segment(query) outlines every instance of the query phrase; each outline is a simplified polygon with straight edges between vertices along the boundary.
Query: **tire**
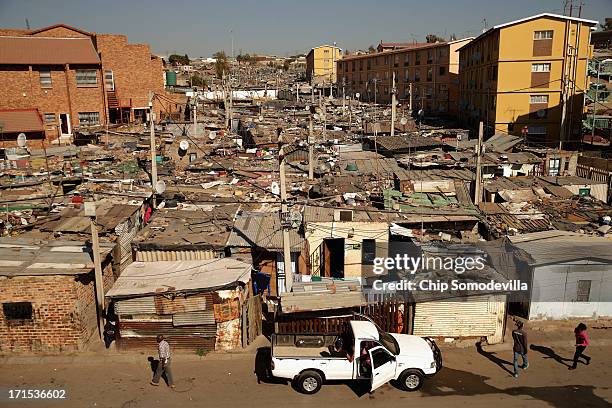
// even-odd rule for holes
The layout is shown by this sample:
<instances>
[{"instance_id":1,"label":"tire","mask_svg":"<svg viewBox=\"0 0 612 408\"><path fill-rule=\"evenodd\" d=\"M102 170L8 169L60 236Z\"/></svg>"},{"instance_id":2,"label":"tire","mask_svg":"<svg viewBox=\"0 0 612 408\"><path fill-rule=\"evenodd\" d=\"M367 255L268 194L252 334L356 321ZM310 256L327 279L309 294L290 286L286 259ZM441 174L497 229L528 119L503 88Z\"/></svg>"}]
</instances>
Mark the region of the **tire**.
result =
<instances>
[{"instance_id":1,"label":"tire","mask_svg":"<svg viewBox=\"0 0 612 408\"><path fill-rule=\"evenodd\" d=\"M403 372L398 379L399 385L404 391L408 391L410 392L419 390L422 386L424 382L425 378L424 374L418 370L408 369Z\"/></svg>"},{"instance_id":2,"label":"tire","mask_svg":"<svg viewBox=\"0 0 612 408\"><path fill-rule=\"evenodd\" d=\"M296 384L298 391L304 394L313 394L317 393L320 389L322 385L323 380L321 375L317 372L312 370L308 370L303 372L297 377Z\"/></svg>"}]
</instances>

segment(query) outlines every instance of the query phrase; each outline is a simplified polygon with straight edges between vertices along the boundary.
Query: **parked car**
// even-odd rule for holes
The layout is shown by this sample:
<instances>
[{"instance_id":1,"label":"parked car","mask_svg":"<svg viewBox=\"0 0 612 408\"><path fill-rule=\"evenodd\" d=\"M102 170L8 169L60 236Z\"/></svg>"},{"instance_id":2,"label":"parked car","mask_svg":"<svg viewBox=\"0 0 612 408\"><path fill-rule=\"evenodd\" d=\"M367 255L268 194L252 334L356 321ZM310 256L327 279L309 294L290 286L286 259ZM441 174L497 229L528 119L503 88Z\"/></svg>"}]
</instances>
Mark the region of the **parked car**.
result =
<instances>
[{"instance_id":1,"label":"parked car","mask_svg":"<svg viewBox=\"0 0 612 408\"><path fill-rule=\"evenodd\" d=\"M432 339L417 336L384 332L371 321L351 320L349 326L351 330L340 335L272 335L272 376L292 380L297 390L305 394L313 394L319 391L323 383L328 380L370 381L370 392L392 380L396 380L400 388L407 391L415 391L421 388L426 377L434 376L442 367L442 357L439 348Z\"/></svg>"}]
</instances>

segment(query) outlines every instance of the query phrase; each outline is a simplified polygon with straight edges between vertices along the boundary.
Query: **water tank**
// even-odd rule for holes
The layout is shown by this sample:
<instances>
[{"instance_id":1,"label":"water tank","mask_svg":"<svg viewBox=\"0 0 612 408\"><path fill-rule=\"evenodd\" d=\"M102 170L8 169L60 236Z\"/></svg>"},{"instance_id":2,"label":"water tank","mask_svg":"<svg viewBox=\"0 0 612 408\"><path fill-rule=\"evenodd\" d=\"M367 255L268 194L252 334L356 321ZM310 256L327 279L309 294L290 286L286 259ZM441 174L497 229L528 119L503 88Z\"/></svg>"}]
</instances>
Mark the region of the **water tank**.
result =
<instances>
[{"instance_id":1,"label":"water tank","mask_svg":"<svg viewBox=\"0 0 612 408\"><path fill-rule=\"evenodd\" d=\"M176 86L177 82L177 78L176 73L175 71L167 71L166 74L166 85L169 86Z\"/></svg>"}]
</instances>

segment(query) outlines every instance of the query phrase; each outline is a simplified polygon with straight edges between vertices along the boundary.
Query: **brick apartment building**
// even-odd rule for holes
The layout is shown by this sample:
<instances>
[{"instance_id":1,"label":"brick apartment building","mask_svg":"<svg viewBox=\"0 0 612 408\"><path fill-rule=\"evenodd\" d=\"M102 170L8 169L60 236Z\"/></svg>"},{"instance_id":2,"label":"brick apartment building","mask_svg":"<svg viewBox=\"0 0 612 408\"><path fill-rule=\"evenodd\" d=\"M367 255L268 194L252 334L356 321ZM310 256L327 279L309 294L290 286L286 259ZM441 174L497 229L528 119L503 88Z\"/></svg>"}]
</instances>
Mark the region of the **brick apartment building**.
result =
<instances>
[{"instance_id":1,"label":"brick apartment building","mask_svg":"<svg viewBox=\"0 0 612 408\"><path fill-rule=\"evenodd\" d=\"M91 255L81 241L39 241L31 239L2 238L0 242L0 288L2 308L0 310L0 352L59 351L85 350L89 343L98 336L97 315L95 296L94 269ZM114 244L101 244L101 253L103 269L104 290L108 291L114 283L114 278L110 253Z\"/></svg>"},{"instance_id":2,"label":"brick apartment building","mask_svg":"<svg viewBox=\"0 0 612 408\"><path fill-rule=\"evenodd\" d=\"M346 56L337 62L338 80L338 89L348 95L359 93L361 100L382 103L390 103L393 84L393 74L395 74L396 98L408 107L410 99L410 83L413 90L412 98L414 111L421 108L430 114L455 116L457 109L459 82L459 65L457 49L470 42L469 38L449 42L406 44L401 48L385 50L370 54Z\"/></svg>"},{"instance_id":3,"label":"brick apartment building","mask_svg":"<svg viewBox=\"0 0 612 408\"><path fill-rule=\"evenodd\" d=\"M164 93L163 62L160 58L152 55L148 44L129 44L125 35L91 33L62 24L52 26L30 31L6 29L0 29L0 81L3 85L3 91L0 95L0 108L5 119L12 115L12 110L36 109L44 124L44 132L48 141L62 137L69 138L76 129L110 123L123 123L141 120L148 111L148 92ZM14 141L16 128L9 133L2 134L2 139ZM163 106L156 100L153 108L158 115ZM28 125L22 130L27 133ZM28 122L34 122L33 116Z\"/></svg>"}]
</instances>

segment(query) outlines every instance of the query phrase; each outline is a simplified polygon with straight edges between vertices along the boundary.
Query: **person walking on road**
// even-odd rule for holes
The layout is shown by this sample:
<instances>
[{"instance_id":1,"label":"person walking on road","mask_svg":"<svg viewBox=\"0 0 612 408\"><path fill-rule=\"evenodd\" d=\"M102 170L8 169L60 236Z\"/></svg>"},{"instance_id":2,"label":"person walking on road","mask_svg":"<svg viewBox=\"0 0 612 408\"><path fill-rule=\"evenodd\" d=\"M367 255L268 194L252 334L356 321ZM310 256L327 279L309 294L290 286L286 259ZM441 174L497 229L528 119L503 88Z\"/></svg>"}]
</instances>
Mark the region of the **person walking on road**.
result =
<instances>
[{"instance_id":1,"label":"person walking on road","mask_svg":"<svg viewBox=\"0 0 612 408\"><path fill-rule=\"evenodd\" d=\"M577 368L578 361L581 356L586 360L586 365L590 364L591 358L583 354L583 353L589 344L589 338L587 332L587 328L584 323L580 323L574 330L576 341L575 345L576 349L573 359L573 365L568 369L573 370Z\"/></svg>"},{"instance_id":2,"label":"person walking on road","mask_svg":"<svg viewBox=\"0 0 612 408\"><path fill-rule=\"evenodd\" d=\"M171 388L175 388L173 381L171 369L171 359L170 348L169 344L165 339L163 335L157 335L159 362L157 366L152 380L150 385L159 386L159 381L162 375L165 374L168 384Z\"/></svg>"},{"instance_id":3,"label":"person walking on road","mask_svg":"<svg viewBox=\"0 0 612 408\"><path fill-rule=\"evenodd\" d=\"M528 343L527 335L523 329L523 322L516 320L516 329L512 331L514 358L513 364L514 366L514 377L519 377L519 368L518 363L519 355L522 359L522 364L521 368L525 370L529 366L527 357Z\"/></svg>"}]
</instances>

